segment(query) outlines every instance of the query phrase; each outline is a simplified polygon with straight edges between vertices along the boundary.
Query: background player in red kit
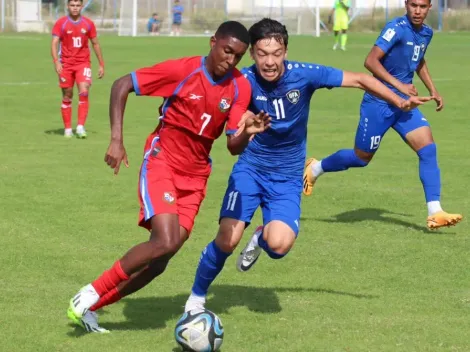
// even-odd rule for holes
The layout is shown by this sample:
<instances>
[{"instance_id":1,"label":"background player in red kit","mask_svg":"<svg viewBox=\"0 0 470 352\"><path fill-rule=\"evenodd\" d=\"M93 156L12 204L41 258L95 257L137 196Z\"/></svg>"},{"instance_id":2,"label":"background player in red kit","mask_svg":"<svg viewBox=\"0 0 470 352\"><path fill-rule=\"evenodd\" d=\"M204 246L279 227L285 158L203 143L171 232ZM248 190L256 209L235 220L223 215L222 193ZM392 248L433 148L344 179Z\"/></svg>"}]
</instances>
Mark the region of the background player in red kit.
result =
<instances>
[{"instance_id":1,"label":"background player in red kit","mask_svg":"<svg viewBox=\"0 0 470 352\"><path fill-rule=\"evenodd\" d=\"M227 147L232 154L239 154L247 145L251 135L262 132L269 127L269 116L263 113L248 116L244 125L241 120L248 107L251 96L251 86L235 67L244 55L249 45L249 35L247 30L240 22L229 21L222 24L210 40L211 49L207 57L190 57L162 62L152 67L140 69L115 81L112 88L110 101L111 141L104 160L117 174L122 161L128 166L122 131L123 116L128 94L133 91L138 95L157 96L165 98L160 110L161 115L159 125L147 140L144 151L144 159L140 170L139 193L141 207L139 225L151 231L150 239L133 247L119 260L96 280L84 287L71 299L68 314L70 319L90 332L108 332L98 325L95 311L103 306L113 303L143 287L164 271L170 258L180 249L192 230L195 218L206 192L206 185L211 169L209 154L214 140L220 136L226 125Z\"/></svg>"},{"instance_id":2,"label":"background player in red kit","mask_svg":"<svg viewBox=\"0 0 470 352\"><path fill-rule=\"evenodd\" d=\"M86 138L87 136L84 126L87 118L89 105L88 100L88 93L92 82L92 78L89 46L87 41L91 40L94 50L99 62L99 66L98 79L104 77L104 62L94 23L89 18L79 15L83 5L82 0L68 0L68 8L69 16L65 16L59 19L55 24L52 31L53 37L51 47L51 52L56 71L59 76L59 84L62 90L62 100L61 111L64 124L64 136L68 138L73 137L72 126L72 108L73 86L76 81L79 93L78 120L76 132L78 138Z\"/></svg>"}]
</instances>

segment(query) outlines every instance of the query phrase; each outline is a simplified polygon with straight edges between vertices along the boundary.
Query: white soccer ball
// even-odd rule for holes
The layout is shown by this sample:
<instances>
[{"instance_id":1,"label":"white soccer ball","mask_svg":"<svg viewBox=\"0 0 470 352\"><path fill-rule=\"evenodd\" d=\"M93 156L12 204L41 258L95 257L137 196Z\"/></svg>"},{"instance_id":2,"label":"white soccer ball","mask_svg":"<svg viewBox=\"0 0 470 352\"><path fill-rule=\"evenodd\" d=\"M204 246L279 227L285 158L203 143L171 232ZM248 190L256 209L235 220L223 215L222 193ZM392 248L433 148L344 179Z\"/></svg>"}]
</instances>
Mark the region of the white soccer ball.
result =
<instances>
[{"instance_id":1,"label":"white soccer ball","mask_svg":"<svg viewBox=\"0 0 470 352\"><path fill-rule=\"evenodd\" d=\"M211 352L218 351L223 342L224 330L221 322L217 315L210 311L205 309L196 309L184 313L176 324L175 331L175 338L177 342L183 349L183 351L196 352Z\"/></svg>"}]
</instances>

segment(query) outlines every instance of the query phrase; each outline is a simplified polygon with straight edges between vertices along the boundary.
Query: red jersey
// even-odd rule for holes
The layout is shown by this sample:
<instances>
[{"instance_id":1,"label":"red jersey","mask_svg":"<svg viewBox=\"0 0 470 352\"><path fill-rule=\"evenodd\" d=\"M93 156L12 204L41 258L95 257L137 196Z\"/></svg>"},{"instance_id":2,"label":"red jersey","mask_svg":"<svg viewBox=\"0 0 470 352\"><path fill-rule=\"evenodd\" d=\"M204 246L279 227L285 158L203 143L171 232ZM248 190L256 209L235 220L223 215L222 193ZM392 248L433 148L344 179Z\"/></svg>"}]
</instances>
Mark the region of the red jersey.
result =
<instances>
[{"instance_id":1,"label":"red jersey","mask_svg":"<svg viewBox=\"0 0 470 352\"><path fill-rule=\"evenodd\" d=\"M97 35L96 28L92 20L82 15L79 20L75 22L68 16L64 16L57 20L52 30L52 35L59 37L61 43L60 47L59 56L61 63L69 65L76 65L90 62L90 50L88 44L89 39L94 39Z\"/></svg>"},{"instance_id":2,"label":"red jersey","mask_svg":"<svg viewBox=\"0 0 470 352\"><path fill-rule=\"evenodd\" d=\"M248 107L251 97L251 84L236 68L218 81L214 82L212 78L206 70L204 57L197 56L165 61L151 67L139 69L131 74L135 93L140 95L165 97L165 99L160 109L160 122L155 132L158 133L160 146L165 153L169 164L176 169L186 173L208 176L211 168L209 155L214 141L221 135L226 124L226 134L233 134L238 129L237 125Z\"/></svg>"}]
</instances>

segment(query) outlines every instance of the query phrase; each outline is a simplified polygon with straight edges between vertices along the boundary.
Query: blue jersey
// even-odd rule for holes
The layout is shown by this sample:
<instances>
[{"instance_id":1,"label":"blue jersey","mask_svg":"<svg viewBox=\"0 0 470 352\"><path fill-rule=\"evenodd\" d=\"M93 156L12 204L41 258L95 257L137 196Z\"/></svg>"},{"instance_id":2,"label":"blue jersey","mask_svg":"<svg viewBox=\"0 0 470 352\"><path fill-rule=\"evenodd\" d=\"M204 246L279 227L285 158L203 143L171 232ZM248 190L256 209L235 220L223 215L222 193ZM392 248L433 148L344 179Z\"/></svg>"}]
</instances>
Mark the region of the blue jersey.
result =
<instances>
[{"instance_id":1,"label":"blue jersey","mask_svg":"<svg viewBox=\"0 0 470 352\"><path fill-rule=\"evenodd\" d=\"M406 15L395 19L386 24L375 43L385 54L381 61L384 67L393 77L406 84L411 84L416 70L422 59L431 41L433 34L432 29L428 26L423 24L420 29L415 29ZM388 103L366 92L363 100L371 100L380 101L387 105ZM385 82L382 82L397 94L407 99L407 96L401 93L395 88Z\"/></svg>"},{"instance_id":2,"label":"blue jersey","mask_svg":"<svg viewBox=\"0 0 470 352\"><path fill-rule=\"evenodd\" d=\"M306 153L306 142L308 118L311 98L316 89L340 87L343 79L343 71L333 68L310 63L303 63L285 60L285 71L282 77L277 82L268 82L258 75L255 65L241 71L250 82L252 87L252 96L249 109L256 114L262 110L268 113L272 117L271 128L255 137L248 145L239 158L239 162L245 162L261 169L296 177L302 177Z\"/></svg>"},{"instance_id":3,"label":"blue jersey","mask_svg":"<svg viewBox=\"0 0 470 352\"><path fill-rule=\"evenodd\" d=\"M173 21L179 23L181 23L182 19L182 14L184 10L183 6L181 5L175 5L173 8Z\"/></svg>"}]
</instances>

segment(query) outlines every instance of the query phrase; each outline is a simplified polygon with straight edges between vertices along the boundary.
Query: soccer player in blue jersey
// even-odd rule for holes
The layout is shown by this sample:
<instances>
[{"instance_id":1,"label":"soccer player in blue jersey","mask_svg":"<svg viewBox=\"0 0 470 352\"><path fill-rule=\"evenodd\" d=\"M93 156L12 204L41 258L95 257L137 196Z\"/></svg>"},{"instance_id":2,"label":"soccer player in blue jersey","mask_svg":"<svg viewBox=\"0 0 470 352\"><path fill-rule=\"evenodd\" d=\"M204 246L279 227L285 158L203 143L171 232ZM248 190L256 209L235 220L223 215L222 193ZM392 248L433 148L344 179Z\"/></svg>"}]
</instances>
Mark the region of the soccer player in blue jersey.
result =
<instances>
[{"instance_id":1,"label":"soccer player in blue jersey","mask_svg":"<svg viewBox=\"0 0 470 352\"><path fill-rule=\"evenodd\" d=\"M262 19L250 28L250 52L256 64L242 70L252 86L252 96L249 109L253 114L263 110L271 116L271 128L255 136L240 156L231 173L220 213L220 224L217 236L204 250L200 260L191 294L186 304L185 311L203 308L207 292L210 285L222 269L226 260L238 244L256 209L261 206L263 214L263 227L258 227L237 261L237 266L240 271L248 271L256 261L263 250L273 259L283 258L293 245L299 230L302 177L306 153L306 140L309 109L311 97L317 88L350 87L364 89L377 95L406 112L432 98L411 97L407 100L398 96L372 76L362 73L348 72L311 63L303 63L286 60L288 34L284 25L272 19Z\"/></svg>"},{"instance_id":2,"label":"soccer player in blue jersey","mask_svg":"<svg viewBox=\"0 0 470 352\"><path fill-rule=\"evenodd\" d=\"M355 167L366 167L378 149L383 136L392 127L417 154L419 161L419 176L423 187L428 210L427 225L429 229L455 225L462 220L462 215L446 213L441 207L440 200L441 185L440 174L437 159L437 150L428 121L417 108L410 111L404 112L384 100L365 92L360 110L360 119L356 134L354 149L342 149L320 161L313 158L307 160L304 175L304 195L310 195L316 179L324 173L342 171ZM394 19L385 26L365 61L366 68L395 92L402 97L417 95L417 91L412 82L415 71L416 72L437 104L437 112L442 110L444 103L431 78L424 55L431 41L433 34L432 29L423 23L431 7L430 0L407 0L406 5L407 15Z\"/></svg>"}]
</instances>

